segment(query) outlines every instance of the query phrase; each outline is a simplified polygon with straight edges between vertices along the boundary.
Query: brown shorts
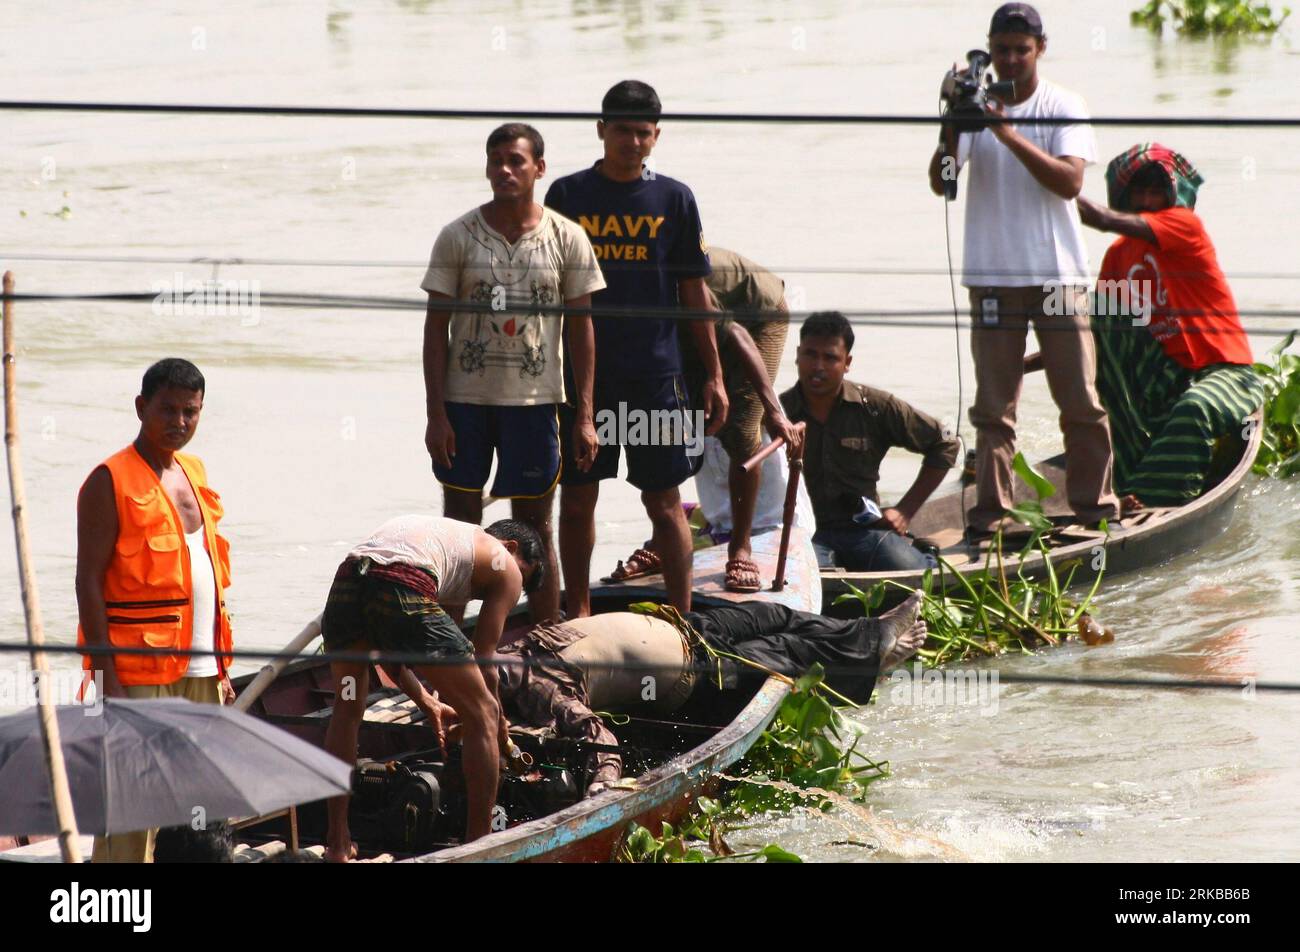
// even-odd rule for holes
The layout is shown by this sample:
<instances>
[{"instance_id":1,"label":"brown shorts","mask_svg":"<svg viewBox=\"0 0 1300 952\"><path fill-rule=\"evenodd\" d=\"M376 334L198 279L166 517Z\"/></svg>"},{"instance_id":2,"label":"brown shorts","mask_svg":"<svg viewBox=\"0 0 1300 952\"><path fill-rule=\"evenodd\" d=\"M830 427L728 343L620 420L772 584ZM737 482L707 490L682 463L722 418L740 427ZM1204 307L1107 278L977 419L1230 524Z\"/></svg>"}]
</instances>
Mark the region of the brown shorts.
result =
<instances>
[{"instance_id":1,"label":"brown shorts","mask_svg":"<svg viewBox=\"0 0 1300 952\"><path fill-rule=\"evenodd\" d=\"M763 407L758 395L745 370L737 348L723 344L720 348L720 359L729 403L728 420L716 436L732 459L743 461L757 453L762 444ZM774 385L788 332L788 320L738 320L738 324L750 333L766 367L769 383ZM703 380L695 379L690 381L692 407L699 408L702 402Z\"/></svg>"}]
</instances>

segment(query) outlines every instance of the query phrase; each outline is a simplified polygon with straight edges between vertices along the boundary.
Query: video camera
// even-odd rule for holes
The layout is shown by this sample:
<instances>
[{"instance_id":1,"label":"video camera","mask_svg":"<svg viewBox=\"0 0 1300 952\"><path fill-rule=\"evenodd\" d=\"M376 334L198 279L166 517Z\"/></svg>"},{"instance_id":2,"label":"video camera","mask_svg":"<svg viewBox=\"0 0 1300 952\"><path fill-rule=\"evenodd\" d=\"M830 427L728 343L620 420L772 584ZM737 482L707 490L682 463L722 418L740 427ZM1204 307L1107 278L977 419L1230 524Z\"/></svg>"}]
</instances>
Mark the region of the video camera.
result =
<instances>
[{"instance_id":1,"label":"video camera","mask_svg":"<svg viewBox=\"0 0 1300 952\"><path fill-rule=\"evenodd\" d=\"M947 105L943 115L943 121L954 126L958 132L978 132L988 125L985 107L990 97L1003 101L1015 98L1015 81L991 82L987 74L992 58L983 50L971 50L967 55L968 68L963 73L952 69L946 74L941 85L940 95Z\"/></svg>"}]
</instances>

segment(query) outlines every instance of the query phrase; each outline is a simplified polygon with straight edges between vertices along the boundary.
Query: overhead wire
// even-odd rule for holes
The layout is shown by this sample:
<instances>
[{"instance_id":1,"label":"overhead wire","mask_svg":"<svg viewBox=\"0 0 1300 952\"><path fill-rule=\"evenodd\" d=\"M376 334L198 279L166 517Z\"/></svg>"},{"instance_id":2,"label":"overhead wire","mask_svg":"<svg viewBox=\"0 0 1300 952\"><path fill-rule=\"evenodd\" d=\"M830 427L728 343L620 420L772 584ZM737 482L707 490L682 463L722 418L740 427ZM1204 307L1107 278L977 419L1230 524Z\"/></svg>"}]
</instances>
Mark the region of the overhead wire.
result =
<instances>
[{"instance_id":1,"label":"overhead wire","mask_svg":"<svg viewBox=\"0 0 1300 952\"><path fill-rule=\"evenodd\" d=\"M121 264L189 264L211 266L252 267L308 267L374 269L425 269L428 264L427 260L294 258L230 255L118 255L53 252L34 252L0 249L0 260ZM775 273L788 274L888 276L925 276L948 277L948 268L843 266L772 265L766 269ZM1235 280L1300 280L1300 272L1260 271L1225 272L1226 277ZM978 270L955 269L959 275L989 276L1001 273Z\"/></svg>"},{"instance_id":2,"label":"overhead wire","mask_svg":"<svg viewBox=\"0 0 1300 952\"><path fill-rule=\"evenodd\" d=\"M0 100L0 110L15 111L139 113L407 119L490 119L588 121L621 117L618 113L605 114L588 110L480 109L303 105L167 103L38 100ZM664 112L658 118L662 122L811 124L818 125L933 125L937 121L934 116L903 114L687 112ZM1047 125L1089 124L1107 126L1300 128L1300 118L1259 116L1209 117L1098 116L1085 118L1061 117L989 118L989 122ZM628 113L627 118L640 119L644 113Z\"/></svg>"},{"instance_id":3,"label":"overhead wire","mask_svg":"<svg viewBox=\"0 0 1300 952\"><path fill-rule=\"evenodd\" d=\"M428 311L428 300L381 296L335 295L306 292L257 292L245 302L237 288L205 290L200 284L191 289L180 288L139 292L21 292L0 296L0 300L32 303L53 302L144 303L157 304L163 311L190 316L208 314L215 316L225 312L241 313L254 307L382 311ZM712 313L669 307L603 305L587 307L529 304L525 310L531 315L589 315L604 318L647 318L688 321L713 319ZM840 311L851 323L862 325L946 329L951 309L867 309L845 308ZM490 302L448 299L439 303L442 308L459 312L494 314L510 309L495 308ZM816 311L771 311L745 311L744 318L761 321L800 321ZM1282 320L1300 320L1300 309L1238 310L1240 316ZM1246 328L1247 333L1267 337L1284 337L1290 332L1284 328L1251 328ZM1218 328L1189 327L1185 331L1212 335L1229 332ZM1073 332L1073 328L1047 325L1039 329L1048 332ZM1142 331L1146 324L1134 323L1124 328ZM1201 312L1171 311L1171 315L1187 315ZM199 299L185 300L193 294Z\"/></svg>"},{"instance_id":4,"label":"overhead wire","mask_svg":"<svg viewBox=\"0 0 1300 952\"><path fill-rule=\"evenodd\" d=\"M263 660L335 662L342 664L411 665L426 667L461 667L468 664L482 665L503 664L544 671L566 663L558 657L552 659L499 654L493 657L458 659L431 658L421 653L384 651L321 651L310 653L294 653L265 649L200 650L144 647L130 648L111 645L45 645L40 650L48 653L88 655L94 657L123 655L214 656ZM1025 673L1009 673L985 666L974 666L958 670L963 677L989 671L989 682L995 674L998 683L1051 685L1073 687L1101 687L1227 690L1270 693L1300 693L1300 683L1241 677L1236 679L1212 678L1176 678L1094 677ZM663 663L644 663L584 661L582 666L591 670L646 671L663 671ZM863 666L825 665L826 674L861 675ZM32 649L28 643L0 642L0 653L30 653ZM688 663L683 665L683 670L709 674L718 672L715 664ZM939 677L956 669L930 669L917 675L922 680L932 672ZM802 669L776 673L789 677L803 675Z\"/></svg>"}]
</instances>

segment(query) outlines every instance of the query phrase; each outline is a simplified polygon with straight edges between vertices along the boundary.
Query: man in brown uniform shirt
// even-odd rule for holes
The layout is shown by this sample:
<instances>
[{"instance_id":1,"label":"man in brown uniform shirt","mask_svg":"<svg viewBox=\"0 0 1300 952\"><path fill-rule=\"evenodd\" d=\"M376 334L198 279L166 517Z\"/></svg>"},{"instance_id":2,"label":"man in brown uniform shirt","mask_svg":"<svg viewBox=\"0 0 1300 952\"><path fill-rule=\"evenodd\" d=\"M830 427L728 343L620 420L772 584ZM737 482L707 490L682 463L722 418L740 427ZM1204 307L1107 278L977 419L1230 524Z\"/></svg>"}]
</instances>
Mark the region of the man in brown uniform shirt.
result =
<instances>
[{"instance_id":1,"label":"man in brown uniform shirt","mask_svg":"<svg viewBox=\"0 0 1300 952\"><path fill-rule=\"evenodd\" d=\"M905 538L911 519L944 478L958 456L958 441L944 433L940 422L886 392L844 380L852 361L853 331L847 319L837 311L812 314L801 327L797 364L799 382L780 397L790 421L807 423L804 470L818 528L812 541L833 550L837 564L852 571L902 570L929 567L931 560ZM925 456L916 480L896 506L881 509L877 488L880 462L892 446L901 446Z\"/></svg>"}]
</instances>

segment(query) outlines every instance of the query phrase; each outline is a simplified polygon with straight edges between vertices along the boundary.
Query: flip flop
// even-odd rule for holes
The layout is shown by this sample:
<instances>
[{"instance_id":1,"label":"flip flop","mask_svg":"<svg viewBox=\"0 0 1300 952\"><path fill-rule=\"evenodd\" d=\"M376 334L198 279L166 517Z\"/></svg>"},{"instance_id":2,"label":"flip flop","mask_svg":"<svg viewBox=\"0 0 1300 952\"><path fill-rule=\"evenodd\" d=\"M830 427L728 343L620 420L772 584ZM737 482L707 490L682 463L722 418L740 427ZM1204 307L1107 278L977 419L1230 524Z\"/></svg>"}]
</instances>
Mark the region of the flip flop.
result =
<instances>
[{"instance_id":1,"label":"flip flop","mask_svg":"<svg viewBox=\"0 0 1300 952\"><path fill-rule=\"evenodd\" d=\"M659 573L662 567L661 558L653 551L645 548L638 548L626 562L620 560L615 570L608 576L604 577L602 581L608 583L618 583Z\"/></svg>"},{"instance_id":2,"label":"flip flop","mask_svg":"<svg viewBox=\"0 0 1300 952\"><path fill-rule=\"evenodd\" d=\"M750 593L759 591L761 587L761 582L758 565L751 560L743 559L731 559L725 565L726 578L725 585L725 591L736 593Z\"/></svg>"}]
</instances>

